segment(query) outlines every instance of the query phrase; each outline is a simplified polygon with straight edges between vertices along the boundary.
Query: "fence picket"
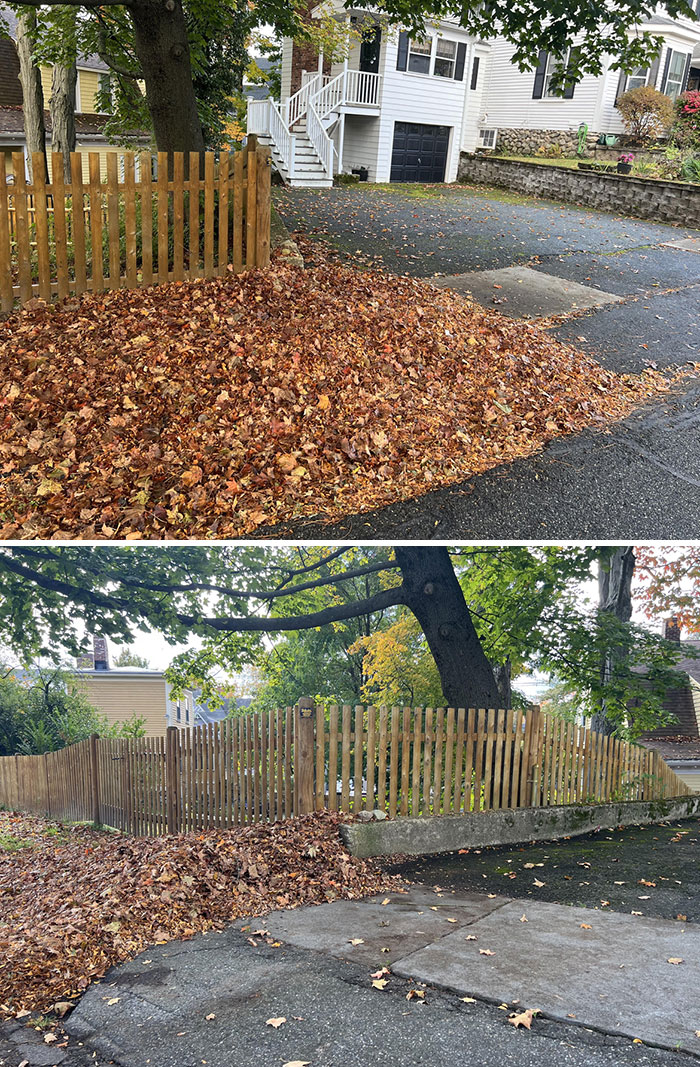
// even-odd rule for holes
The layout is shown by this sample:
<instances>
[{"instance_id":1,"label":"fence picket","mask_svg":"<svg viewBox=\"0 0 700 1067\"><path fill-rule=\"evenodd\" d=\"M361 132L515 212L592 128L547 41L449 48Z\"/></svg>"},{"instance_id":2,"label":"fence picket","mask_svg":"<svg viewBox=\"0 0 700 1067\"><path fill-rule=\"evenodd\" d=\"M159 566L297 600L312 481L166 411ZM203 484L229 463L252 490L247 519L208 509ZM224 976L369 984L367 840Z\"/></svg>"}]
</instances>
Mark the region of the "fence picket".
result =
<instances>
[{"instance_id":1,"label":"fence picket","mask_svg":"<svg viewBox=\"0 0 700 1067\"><path fill-rule=\"evenodd\" d=\"M93 292L99 292L104 290L103 235L103 217L102 188L99 153L90 152L88 156L89 174L89 197L90 241L91 257L90 261L91 275L91 288Z\"/></svg>"},{"instance_id":2,"label":"fence picket","mask_svg":"<svg viewBox=\"0 0 700 1067\"><path fill-rule=\"evenodd\" d=\"M3 152L0 156L0 308L4 314L11 311L13 306L13 293L11 267L12 256L11 251L9 217L9 202L5 156ZM0 786L0 798L4 795Z\"/></svg>"},{"instance_id":3,"label":"fence picket","mask_svg":"<svg viewBox=\"0 0 700 1067\"><path fill-rule=\"evenodd\" d=\"M15 207L16 229L17 264L18 268L20 303L26 303L33 295L29 233L29 221L25 164L23 152L14 152L12 158L14 179L13 194Z\"/></svg>"},{"instance_id":4,"label":"fence picket","mask_svg":"<svg viewBox=\"0 0 700 1067\"><path fill-rule=\"evenodd\" d=\"M67 196L65 186L63 155L59 152L52 152L52 179L51 188L53 208L53 244L55 249L56 263L57 267L56 272L57 278L56 289L59 300L67 297L69 293L68 241L66 211L66 204ZM50 268L48 281L49 299L51 291ZM49 239L47 231L47 253L49 249ZM0 204L0 216L3 210ZM0 227L3 221L0 217Z\"/></svg>"}]
</instances>

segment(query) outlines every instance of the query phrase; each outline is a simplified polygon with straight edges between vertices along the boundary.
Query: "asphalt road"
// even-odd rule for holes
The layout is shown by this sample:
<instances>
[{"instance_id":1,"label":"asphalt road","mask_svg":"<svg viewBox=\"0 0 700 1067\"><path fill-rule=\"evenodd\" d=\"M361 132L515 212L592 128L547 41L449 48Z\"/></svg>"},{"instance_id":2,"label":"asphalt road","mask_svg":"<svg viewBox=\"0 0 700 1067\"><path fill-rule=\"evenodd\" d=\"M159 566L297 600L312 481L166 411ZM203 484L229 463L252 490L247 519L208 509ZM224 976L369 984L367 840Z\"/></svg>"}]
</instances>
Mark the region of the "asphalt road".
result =
<instances>
[{"instance_id":1,"label":"asphalt road","mask_svg":"<svg viewBox=\"0 0 700 1067\"><path fill-rule=\"evenodd\" d=\"M555 335L573 342L615 371L638 372L651 364L661 368L700 360L700 253L666 246L668 241L700 237L696 231L508 194L503 191L453 187L391 187L322 190L278 190L276 204L288 228L328 241L357 264L428 277L528 264L540 273L572 280L624 297L623 302L592 310L554 326ZM332 525L307 521L260 531L261 536L331 539L583 539L686 539L696 537L700 521L700 384L690 379L605 433L589 431L553 442L540 454L411 501L348 517Z\"/></svg>"}]
</instances>

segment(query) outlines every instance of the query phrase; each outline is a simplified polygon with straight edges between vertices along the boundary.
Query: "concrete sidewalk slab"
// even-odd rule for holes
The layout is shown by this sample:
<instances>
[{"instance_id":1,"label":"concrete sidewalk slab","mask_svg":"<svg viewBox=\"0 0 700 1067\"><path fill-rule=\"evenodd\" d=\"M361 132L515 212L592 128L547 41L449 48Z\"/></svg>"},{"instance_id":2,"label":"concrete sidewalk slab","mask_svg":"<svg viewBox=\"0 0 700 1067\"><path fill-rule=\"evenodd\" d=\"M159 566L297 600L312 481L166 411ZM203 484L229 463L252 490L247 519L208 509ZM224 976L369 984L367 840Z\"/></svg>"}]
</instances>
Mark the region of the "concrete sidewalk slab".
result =
<instances>
[{"instance_id":1,"label":"concrete sidewalk slab","mask_svg":"<svg viewBox=\"0 0 700 1067\"><path fill-rule=\"evenodd\" d=\"M261 924L270 934L288 944L325 953L375 968L392 965L395 960L417 951L456 930L469 926L508 902L508 897L489 898L482 894L459 893L440 896L431 890L413 887L405 894L392 894L384 898L390 902L383 905L378 897L368 901L337 901L310 909L299 909L273 913ZM354 945L350 941L361 939L362 944Z\"/></svg>"},{"instance_id":2,"label":"concrete sidewalk slab","mask_svg":"<svg viewBox=\"0 0 700 1067\"><path fill-rule=\"evenodd\" d=\"M537 1008L556 1019L630 1037L671 1049L679 1047L700 1056L698 993L700 986L700 929L686 924L545 903L514 901L471 925L469 932L478 938L469 942L460 930L393 964L392 971L400 976L496 1002L519 1002L523 1008ZM683 963L671 964L668 959L681 959Z\"/></svg>"},{"instance_id":3,"label":"concrete sidewalk slab","mask_svg":"<svg viewBox=\"0 0 700 1067\"><path fill-rule=\"evenodd\" d=\"M491 270L431 279L430 284L439 288L447 288L471 297L483 306L515 318L532 318L547 317L577 310L594 308L622 301L621 296L588 286L568 278L559 277L523 266L513 266L500 270Z\"/></svg>"},{"instance_id":4,"label":"concrete sidewalk slab","mask_svg":"<svg viewBox=\"0 0 700 1067\"><path fill-rule=\"evenodd\" d=\"M687 238L674 241L666 242L664 243L669 247L700 253L700 238Z\"/></svg>"}]
</instances>

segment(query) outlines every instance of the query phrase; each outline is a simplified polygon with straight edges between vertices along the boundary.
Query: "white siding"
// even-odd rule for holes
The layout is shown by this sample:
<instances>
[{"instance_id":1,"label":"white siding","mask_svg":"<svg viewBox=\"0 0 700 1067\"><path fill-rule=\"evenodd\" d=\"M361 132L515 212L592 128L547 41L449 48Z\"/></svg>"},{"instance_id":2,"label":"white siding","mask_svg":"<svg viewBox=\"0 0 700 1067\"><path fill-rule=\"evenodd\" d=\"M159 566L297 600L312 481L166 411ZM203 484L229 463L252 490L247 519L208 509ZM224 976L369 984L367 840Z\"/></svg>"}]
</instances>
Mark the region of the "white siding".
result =
<instances>
[{"instance_id":1,"label":"white siding","mask_svg":"<svg viewBox=\"0 0 700 1067\"><path fill-rule=\"evenodd\" d=\"M485 104L485 88L488 83L491 59L489 45L478 44L473 47L469 56L468 68L465 72L465 83L466 101L464 111L461 142L461 149L467 151L474 151L478 144L477 138L478 130L483 123ZM479 61L478 75L475 89L471 89L473 67L476 57Z\"/></svg>"},{"instance_id":2,"label":"white siding","mask_svg":"<svg viewBox=\"0 0 700 1067\"><path fill-rule=\"evenodd\" d=\"M284 38L282 48L281 79L281 101L285 101L291 94L292 58L293 46L293 42L291 38Z\"/></svg>"},{"instance_id":3,"label":"white siding","mask_svg":"<svg viewBox=\"0 0 700 1067\"><path fill-rule=\"evenodd\" d=\"M377 169L377 181L389 181L395 121L448 126L451 130L449 153L445 177L447 182L456 180L462 130L468 73L471 69L471 48L467 47L467 60L465 66L464 79L460 81L396 70L398 39L395 33L383 42L380 69L383 73L382 100L380 120ZM467 33L451 27L442 34L445 38L469 42Z\"/></svg>"},{"instance_id":4,"label":"white siding","mask_svg":"<svg viewBox=\"0 0 700 1067\"><path fill-rule=\"evenodd\" d=\"M348 115L345 121L345 134L343 156L343 171L348 173L354 168L365 166L369 171L369 181L377 181L377 165L379 141L380 121L378 117L366 118Z\"/></svg>"},{"instance_id":5,"label":"white siding","mask_svg":"<svg viewBox=\"0 0 700 1067\"><path fill-rule=\"evenodd\" d=\"M534 71L520 72L511 60L514 50L513 46L502 38L493 40L489 77L484 99L484 110L488 118L483 124L489 127L574 131L584 122L593 130L602 86L601 78L588 74L577 84L572 99L552 98L533 99L533 90L535 75Z\"/></svg>"}]
</instances>

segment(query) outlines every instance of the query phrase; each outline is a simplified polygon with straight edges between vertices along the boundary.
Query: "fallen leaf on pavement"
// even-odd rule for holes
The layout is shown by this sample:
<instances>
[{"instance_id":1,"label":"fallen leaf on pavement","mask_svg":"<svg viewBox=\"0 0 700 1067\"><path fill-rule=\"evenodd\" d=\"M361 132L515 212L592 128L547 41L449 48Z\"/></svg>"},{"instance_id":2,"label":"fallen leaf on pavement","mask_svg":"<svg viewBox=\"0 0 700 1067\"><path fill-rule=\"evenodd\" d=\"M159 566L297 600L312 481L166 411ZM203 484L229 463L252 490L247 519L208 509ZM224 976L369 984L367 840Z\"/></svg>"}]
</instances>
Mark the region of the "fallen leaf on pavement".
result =
<instances>
[{"instance_id":1,"label":"fallen leaf on pavement","mask_svg":"<svg viewBox=\"0 0 700 1067\"><path fill-rule=\"evenodd\" d=\"M348 939L350 944L354 946L360 945L365 943L363 938L353 938L349 939Z\"/></svg>"},{"instance_id":2,"label":"fallen leaf on pavement","mask_svg":"<svg viewBox=\"0 0 700 1067\"><path fill-rule=\"evenodd\" d=\"M380 979L385 975L390 974L390 969L384 967L379 970L371 974L370 977L374 979Z\"/></svg>"},{"instance_id":3,"label":"fallen leaf on pavement","mask_svg":"<svg viewBox=\"0 0 700 1067\"><path fill-rule=\"evenodd\" d=\"M496 954L492 951L488 949L479 949L479 954L487 956L492 956Z\"/></svg>"},{"instance_id":4,"label":"fallen leaf on pavement","mask_svg":"<svg viewBox=\"0 0 700 1067\"><path fill-rule=\"evenodd\" d=\"M372 987L380 990L384 990L388 983L388 980L385 978L381 978L372 981Z\"/></svg>"},{"instance_id":5,"label":"fallen leaf on pavement","mask_svg":"<svg viewBox=\"0 0 700 1067\"><path fill-rule=\"evenodd\" d=\"M425 1000L425 992L421 990L412 989L407 993L406 998L408 1000L416 999Z\"/></svg>"},{"instance_id":6,"label":"fallen leaf on pavement","mask_svg":"<svg viewBox=\"0 0 700 1067\"><path fill-rule=\"evenodd\" d=\"M214 1020L216 1017L215 1013L211 1013L207 1015L206 1014L205 1019L208 1021Z\"/></svg>"},{"instance_id":7,"label":"fallen leaf on pavement","mask_svg":"<svg viewBox=\"0 0 700 1067\"><path fill-rule=\"evenodd\" d=\"M277 1029L283 1025L287 1021L286 1017L274 1017L266 1020L266 1025L270 1026Z\"/></svg>"},{"instance_id":8,"label":"fallen leaf on pavement","mask_svg":"<svg viewBox=\"0 0 700 1067\"><path fill-rule=\"evenodd\" d=\"M668 964L678 965L684 963L684 958L672 957L667 960Z\"/></svg>"},{"instance_id":9,"label":"fallen leaf on pavement","mask_svg":"<svg viewBox=\"0 0 700 1067\"><path fill-rule=\"evenodd\" d=\"M511 1015L507 1021L517 1028L521 1026L529 1030L530 1030L533 1019L538 1010L527 1009L522 1012L517 1014Z\"/></svg>"}]
</instances>

